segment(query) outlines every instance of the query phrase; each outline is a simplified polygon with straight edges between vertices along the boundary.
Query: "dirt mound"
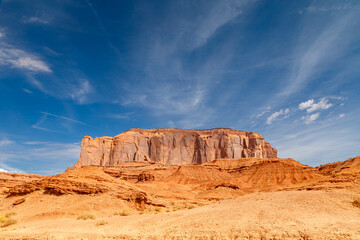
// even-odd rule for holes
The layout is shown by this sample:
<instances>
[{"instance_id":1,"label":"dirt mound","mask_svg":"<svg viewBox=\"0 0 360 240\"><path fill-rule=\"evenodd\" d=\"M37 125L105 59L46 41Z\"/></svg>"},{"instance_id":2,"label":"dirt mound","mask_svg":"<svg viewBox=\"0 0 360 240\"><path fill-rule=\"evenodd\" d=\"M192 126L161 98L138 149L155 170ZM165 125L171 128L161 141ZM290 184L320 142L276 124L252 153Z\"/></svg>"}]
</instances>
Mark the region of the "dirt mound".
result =
<instances>
[{"instance_id":1,"label":"dirt mound","mask_svg":"<svg viewBox=\"0 0 360 240\"><path fill-rule=\"evenodd\" d=\"M40 180L38 180L16 186L9 191L9 197L13 196L26 195L35 191L39 191L43 190L45 194L63 195L66 194L97 194L109 192L112 195L124 200L133 201L142 205L146 203L150 203L147 194L134 186L132 184L120 179L115 178L101 170L95 167L83 167L83 168L70 171Z\"/></svg>"},{"instance_id":2,"label":"dirt mound","mask_svg":"<svg viewBox=\"0 0 360 240\"><path fill-rule=\"evenodd\" d=\"M317 168L321 174L330 175L337 174L335 175L344 174L351 174L360 175L360 156L359 156L352 158L348 159L345 161L341 161L324 165L322 165L318 167Z\"/></svg>"},{"instance_id":3,"label":"dirt mound","mask_svg":"<svg viewBox=\"0 0 360 240\"><path fill-rule=\"evenodd\" d=\"M239 187L239 189L248 190L268 190L281 188L286 186L287 187L312 181L320 180L322 177L314 168L304 165L292 159L269 159L247 158L241 159L219 159L212 162L206 163L203 165L209 168L217 169L220 171L226 171L234 177L228 182Z\"/></svg>"}]
</instances>

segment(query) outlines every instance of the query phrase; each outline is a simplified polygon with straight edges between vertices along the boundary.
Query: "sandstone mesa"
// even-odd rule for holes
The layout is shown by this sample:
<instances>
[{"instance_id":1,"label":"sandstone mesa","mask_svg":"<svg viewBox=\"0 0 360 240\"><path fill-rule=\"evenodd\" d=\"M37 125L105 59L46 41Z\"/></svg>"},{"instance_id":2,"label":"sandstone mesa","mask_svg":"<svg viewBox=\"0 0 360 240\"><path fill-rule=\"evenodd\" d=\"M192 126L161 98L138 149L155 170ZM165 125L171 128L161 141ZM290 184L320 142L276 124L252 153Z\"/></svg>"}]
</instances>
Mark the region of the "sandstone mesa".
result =
<instances>
[{"instance_id":1,"label":"sandstone mesa","mask_svg":"<svg viewBox=\"0 0 360 240\"><path fill-rule=\"evenodd\" d=\"M106 166L112 166L130 161L150 161L160 163L166 166L189 164L200 164L222 158L228 158L232 159L253 157L258 158L277 158L277 150L270 145L260 134L256 133L223 128L215 128L217 129L201 130L161 129L131 129L120 134L114 137L98 137L94 139L88 136L84 137L81 143L81 147L80 160L73 166L76 168L89 165Z\"/></svg>"}]
</instances>

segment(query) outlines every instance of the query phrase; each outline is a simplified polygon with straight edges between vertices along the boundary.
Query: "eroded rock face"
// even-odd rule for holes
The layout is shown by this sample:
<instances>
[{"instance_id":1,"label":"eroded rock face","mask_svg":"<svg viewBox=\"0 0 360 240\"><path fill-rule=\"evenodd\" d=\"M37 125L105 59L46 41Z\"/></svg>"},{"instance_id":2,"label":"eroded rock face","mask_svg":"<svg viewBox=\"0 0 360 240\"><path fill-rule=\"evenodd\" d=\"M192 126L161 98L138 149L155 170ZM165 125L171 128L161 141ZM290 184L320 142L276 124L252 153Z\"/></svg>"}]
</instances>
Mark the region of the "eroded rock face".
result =
<instances>
[{"instance_id":1,"label":"eroded rock face","mask_svg":"<svg viewBox=\"0 0 360 240\"><path fill-rule=\"evenodd\" d=\"M160 163L168 166L173 165L196 164L200 164L220 158L245 158L249 157L264 158L277 158L277 150L267 143L261 135L257 133L234 130L221 128L222 129L198 130L164 129L131 129L120 134L114 137L98 137L94 139L88 136L84 137L81 144L81 152L79 161L73 166L76 168L89 165L106 166L114 166L118 164L130 161L151 161Z\"/></svg>"},{"instance_id":2,"label":"eroded rock face","mask_svg":"<svg viewBox=\"0 0 360 240\"><path fill-rule=\"evenodd\" d=\"M0 193L2 187L6 188L10 188L15 186L21 184L33 181L34 180L40 180L47 177L48 176L33 174L26 174L12 173L8 173L0 172Z\"/></svg>"}]
</instances>

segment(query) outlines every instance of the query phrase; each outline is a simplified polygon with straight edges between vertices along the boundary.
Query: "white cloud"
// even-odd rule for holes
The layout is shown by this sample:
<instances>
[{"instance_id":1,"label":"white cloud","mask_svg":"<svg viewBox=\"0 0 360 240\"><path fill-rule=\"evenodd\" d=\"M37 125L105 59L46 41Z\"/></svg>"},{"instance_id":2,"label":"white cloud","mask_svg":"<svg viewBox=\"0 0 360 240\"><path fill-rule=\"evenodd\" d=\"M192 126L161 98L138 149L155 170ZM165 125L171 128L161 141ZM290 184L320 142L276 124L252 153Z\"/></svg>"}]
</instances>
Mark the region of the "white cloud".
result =
<instances>
[{"instance_id":1,"label":"white cloud","mask_svg":"<svg viewBox=\"0 0 360 240\"><path fill-rule=\"evenodd\" d=\"M125 113L123 114L108 114L107 116L108 118L121 119L129 119L131 114L133 113Z\"/></svg>"},{"instance_id":2,"label":"white cloud","mask_svg":"<svg viewBox=\"0 0 360 240\"><path fill-rule=\"evenodd\" d=\"M27 79L32 86L44 93L60 99L70 99L74 100L77 104L85 104L89 102L89 95L93 93L94 89L88 80L85 79L85 77L80 77L77 79L67 79L68 81L61 79L56 76L52 76L46 81L41 81L32 76L28 76ZM52 82L54 84L47 85L48 82ZM77 73L73 74L76 75ZM75 76L70 76L73 77Z\"/></svg>"},{"instance_id":3,"label":"white cloud","mask_svg":"<svg viewBox=\"0 0 360 240\"><path fill-rule=\"evenodd\" d=\"M46 112L40 112L43 114L47 116L53 117L69 121L84 125L88 125L86 123L79 121L78 120L67 117L54 114Z\"/></svg>"},{"instance_id":4,"label":"white cloud","mask_svg":"<svg viewBox=\"0 0 360 240\"><path fill-rule=\"evenodd\" d=\"M243 8L249 1L244 0L242 1L227 1L219 1L214 5L206 16L202 20L202 21L195 25L196 24L192 25L197 27L193 32L190 39L192 47L193 48L201 47L202 45L206 44L209 39L215 34L218 29L225 25L229 22L237 17L242 14Z\"/></svg>"},{"instance_id":5,"label":"white cloud","mask_svg":"<svg viewBox=\"0 0 360 240\"><path fill-rule=\"evenodd\" d=\"M319 6L313 5L310 6L305 9L305 12L312 13L322 13L332 11L344 11L349 10L360 9L360 7L358 4L354 4L349 2L345 2L345 0L342 4L341 0L339 5L339 3L335 3L335 1L334 0L334 4L330 5ZM331 4L331 1L330 2Z\"/></svg>"},{"instance_id":6,"label":"white cloud","mask_svg":"<svg viewBox=\"0 0 360 240\"><path fill-rule=\"evenodd\" d=\"M23 144L30 145L44 145L50 143L48 142L34 141L26 141L28 142L24 142Z\"/></svg>"},{"instance_id":7,"label":"white cloud","mask_svg":"<svg viewBox=\"0 0 360 240\"><path fill-rule=\"evenodd\" d=\"M44 131L52 132L56 132L56 131L46 128L43 126L48 119L50 118L54 118L62 120L64 120L67 122L71 122L83 125L88 125L87 123L74 119L67 117L54 114L46 112L41 112L42 116L41 117L32 127L33 128Z\"/></svg>"},{"instance_id":8,"label":"white cloud","mask_svg":"<svg viewBox=\"0 0 360 240\"><path fill-rule=\"evenodd\" d=\"M324 98L322 98L319 102L311 105L312 106L308 108L307 111L309 113L319 110L324 110L329 108L333 106L331 103L328 103L328 99Z\"/></svg>"},{"instance_id":9,"label":"white cloud","mask_svg":"<svg viewBox=\"0 0 360 240\"><path fill-rule=\"evenodd\" d=\"M312 99L309 100L305 102L300 103L299 105L299 109L301 110L305 110L309 113L320 110L324 110L329 108L333 106L329 101L327 98L321 98L319 102L315 103L316 102Z\"/></svg>"},{"instance_id":10,"label":"white cloud","mask_svg":"<svg viewBox=\"0 0 360 240\"><path fill-rule=\"evenodd\" d=\"M316 114L312 114L307 116L302 117L302 120L303 118L305 124L309 124L315 121L315 120L319 118L320 114L321 113L314 113Z\"/></svg>"},{"instance_id":11,"label":"white cloud","mask_svg":"<svg viewBox=\"0 0 360 240\"><path fill-rule=\"evenodd\" d=\"M256 115L256 118L262 117L263 115L269 112L270 112L271 107L267 107L266 110L265 110L260 113Z\"/></svg>"},{"instance_id":12,"label":"white cloud","mask_svg":"<svg viewBox=\"0 0 360 240\"><path fill-rule=\"evenodd\" d=\"M311 105L315 102L313 101L315 100L311 99L305 102L303 102L299 104L299 109L302 110L306 109L307 108L311 107Z\"/></svg>"},{"instance_id":13,"label":"white cloud","mask_svg":"<svg viewBox=\"0 0 360 240\"><path fill-rule=\"evenodd\" d=\"M19 49L14 48L10 46L2 45L0 45L0 65L8 65L11 67L15 68L28 70L36 72L52 72L52 71L48 65L37 57L31 54Z\"/></svg>"},{"instance_id":14,"label":"white cloud","mask_svg":"<svg viewBox=\"0 0 360 240\"><path fill-rule=\"evenodd\" d=\"M33 71L47 72L51 72L51 71L48 65L44 62L40 60L37 60L32 57L28 56L21 56L16 59L9 59L8 62L12 64L14 67L19 68L27 69Z\"/></svg>"},{"instance_id":15,"label":"white cloud","mask_svg":"<svg viewBox=\"0 0 360 240\"><path fill-rule=\"evenodd\" d=\"M33 94L33 92L25 88L22 89L22 90L27 93L29 94Z\"/></svg>"},{"instance_id":16,"label":"white cloud","mask_svg":"<svg viewBox=\"0 0 360 240\"><path fill-rule=\"evenodd\" d=\"M36 88L44 93L49 94L49 93L44 87L40 81L35 78L31 76L27 78L29 79L28 80L30 83L31 84Z\"/></svg>"},{"instance_id":17,"label":"white cloud","mask_svg":"<svg viewBox=\"0 0 360 240\"><path fill-rule=\"evenodd\" d=\"M88 81L84 79L81 79L79 85L73 85L70 90L69 96L74 100L81 104L85 103L85 102L87 99L87 95L92 92L92 87Z\"/></svg>"},{"instance_id":18,"label":"white cloud","mask_svg":"<svg viewBox=\"0 0 360 240\"><path fill-rule=\"evenodd\" d=\"M282 109L276 112L275 112L268 117L266 123L270 125L275 120L277 120L281 118L284 119L282 118L287 118L290 111L290 109L288 108L284 109Z\"/></svg>"},{"instance_id":19,"label":"white cloud","mask_svg":"<svg viewBox=\"0 0 360 240\"><path fill-rule=\"evenodd\" d=\"M2 168L0 168L0 172L8 172L8 171Z\"/></svg>"},{"instance_id":20,"label":"white cloud","mask_svg":"<svg viewBox=\"0 0 360 240\"><path fill-rule=\"evenodd\" d=\"M1 140L0 141L0 147L1 147L15 143L12 141L7 139L3 139Z\"/></svg>"},{"instance_id":21,"label":"white cloud","mask_svg":"<svg viewBox=\"0 0 360 240\"><path fill-rule=\"evenodd\" d=\"M55 132L53 130L41 127L40 127L35 124L36 125L32 125L32 128L44 131L51 132Z\"/></svg>"},{"instance_id":22,"label":"white cloud","mask_svg":"<svg viewBox=\"0 0 360 240\"><path fill-rule=\"evenodd\" d=\"M340 114L339 117L340 118L346 117L345 116L344 112L343 114Z\"/></svg>"},{"instance_id":23,"label":"white cloud","mask_svg":"<svg viewBox=\"0 0 360 240\"><path fill-rule=\"evenodd\" d=\"M24 22L27 23L35 23L48 24L49 22L50 21L34 16L32 17L31 17L25 20Z\"/></svg>"}]
</instances>

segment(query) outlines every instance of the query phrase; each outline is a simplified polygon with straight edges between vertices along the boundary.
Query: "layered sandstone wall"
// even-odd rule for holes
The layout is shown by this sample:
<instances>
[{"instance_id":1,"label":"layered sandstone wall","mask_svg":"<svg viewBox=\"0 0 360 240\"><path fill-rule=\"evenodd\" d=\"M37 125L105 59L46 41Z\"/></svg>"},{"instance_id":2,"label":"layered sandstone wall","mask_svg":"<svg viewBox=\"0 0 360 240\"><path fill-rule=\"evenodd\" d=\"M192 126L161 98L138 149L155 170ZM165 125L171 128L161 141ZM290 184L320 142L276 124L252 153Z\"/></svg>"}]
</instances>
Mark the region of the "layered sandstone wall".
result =
<instances>
[{"instance_id":1,"label":"layered sandstone wall","mask_svg":"<svg viewBox=\"0 0 360 240\"><path fill-rule=\"evenodd\" d=\"M149 161L158 162L167 166L173 165L194 164L199 164L211 161L220 158L245 158L249 157L264 158L277 158L277 150L270 145L260 134L256 133L220 128L222 129L198 130L164 129L131 129L120 134L114 137L98 137L94 139L88 136L84 137L81 143L81 152L79 161L73 166L77 168L84 166L90 165L107 166L112 166L129 161Z\"/></svg>"}]
</instances>

